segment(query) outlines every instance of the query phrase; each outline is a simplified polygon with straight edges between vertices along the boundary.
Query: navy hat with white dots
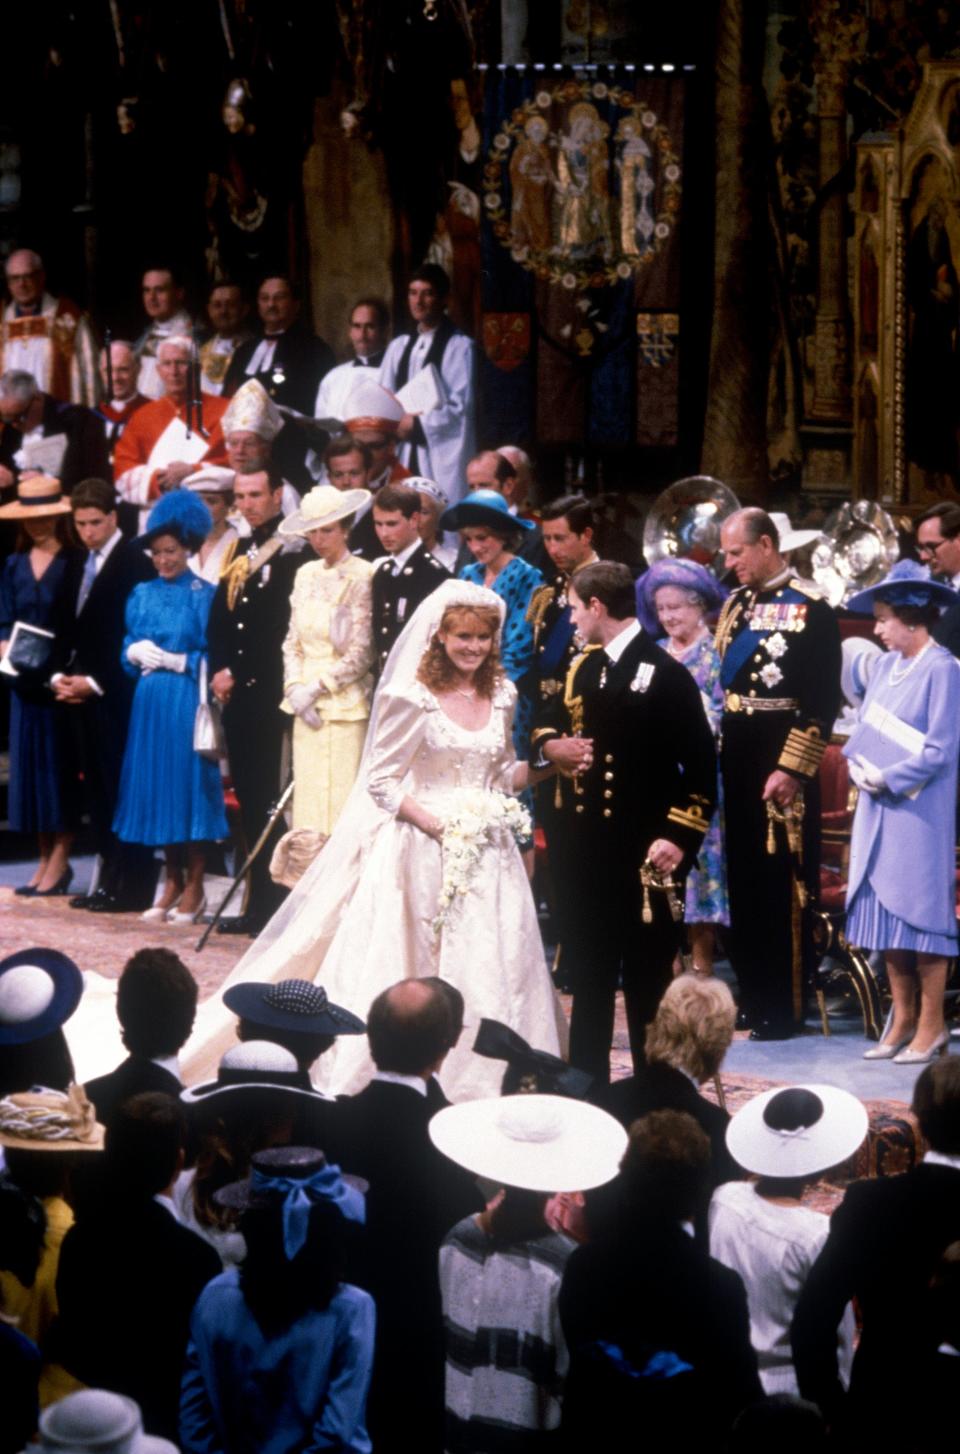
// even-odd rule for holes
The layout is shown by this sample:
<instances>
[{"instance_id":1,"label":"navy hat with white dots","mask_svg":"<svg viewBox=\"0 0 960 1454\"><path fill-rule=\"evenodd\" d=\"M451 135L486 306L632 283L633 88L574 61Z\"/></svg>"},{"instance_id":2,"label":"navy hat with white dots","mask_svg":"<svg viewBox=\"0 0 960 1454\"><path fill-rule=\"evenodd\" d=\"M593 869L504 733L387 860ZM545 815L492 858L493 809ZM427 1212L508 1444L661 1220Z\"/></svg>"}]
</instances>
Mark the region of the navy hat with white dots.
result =
<instances>
[{"instance_id":1,"label":"navy hat with white dots","mask_svg":"<svg viewBox=\"0 0 960 1454\"><path fill-rule=\"evenodd\" d=\"M361 1034L366 1030L365 1022L351 1012L332 1003L322 987L304 979L293 978L276 982L243 982L230 987L224 994L224 1004L242 1020L257 1026L307 1035L330 1035Z\"/></svg>"}]
</instances>

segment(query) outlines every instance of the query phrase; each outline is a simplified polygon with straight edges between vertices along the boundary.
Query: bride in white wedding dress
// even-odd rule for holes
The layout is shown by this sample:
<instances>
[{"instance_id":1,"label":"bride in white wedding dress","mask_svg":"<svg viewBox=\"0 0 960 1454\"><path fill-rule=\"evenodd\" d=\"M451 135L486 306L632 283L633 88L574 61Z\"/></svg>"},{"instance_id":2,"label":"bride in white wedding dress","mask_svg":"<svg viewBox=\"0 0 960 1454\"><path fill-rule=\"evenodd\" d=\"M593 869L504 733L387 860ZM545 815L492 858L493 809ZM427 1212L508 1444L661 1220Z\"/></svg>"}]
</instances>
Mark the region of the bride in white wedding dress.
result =
<instances>
[{"instance_id":1,"label":"bride in white wedding dress","mask_svg":"<svg viewBox=\"0 0 960 1454\"><path fill-rule=\"evenodd\" d=\"M454 1101L498 1093L504 1064L474 1055L470 1048L481 1017L504 1022L539 1049L561 1054L567 1030L545 961L532 894L515 839L507 830L491 831L464 893L458 893L441 929L434 928L444 879L443 828L469 788L485 794L514 794L543 777L515 759L510 736L517 693L497 665L497 643L505 605L492 591L453 579L444 583L419 607L393 649L376 695L365 754L353 793L328 843L221 988L243 980L315 979L333 1000L363 1017L376 994L403 977L439 975L459 988L465 1000L465 1030L439 1075L446 1094ZM187 1084L210 1077L235 1036L235 1020L218 997L202 1005L193 1035L181 1058ZM354 1093L372 1073L364 1036L340 1037L316 1066L315 1083L327 1094Z\"/></svg>"}]
</instances>

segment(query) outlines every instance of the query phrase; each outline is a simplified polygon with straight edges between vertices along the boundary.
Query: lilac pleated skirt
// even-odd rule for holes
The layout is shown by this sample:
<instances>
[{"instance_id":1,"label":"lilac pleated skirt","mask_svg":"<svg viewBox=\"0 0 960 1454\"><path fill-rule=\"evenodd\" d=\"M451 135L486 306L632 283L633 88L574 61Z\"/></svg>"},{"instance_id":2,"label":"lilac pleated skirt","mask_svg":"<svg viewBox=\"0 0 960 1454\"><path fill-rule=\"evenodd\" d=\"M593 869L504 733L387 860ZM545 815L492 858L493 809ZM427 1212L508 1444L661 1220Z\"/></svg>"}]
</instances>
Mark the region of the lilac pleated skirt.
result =
<instances>
[{"instance_id":1,"label":"lilac pleated skirt","mask_svg":"<svg viewBox=\"0 0 960 1454\"><path fill-rule=\"evenodd\" d=\"M853 899L848 906L844 933L848 942L858 948L876 950L905 950L950 958L956 957L958 950L957 935L941 935L920 929L888 911L876 896L868 881L864 880L858 887Z\"/></svg>"}]
</instances>

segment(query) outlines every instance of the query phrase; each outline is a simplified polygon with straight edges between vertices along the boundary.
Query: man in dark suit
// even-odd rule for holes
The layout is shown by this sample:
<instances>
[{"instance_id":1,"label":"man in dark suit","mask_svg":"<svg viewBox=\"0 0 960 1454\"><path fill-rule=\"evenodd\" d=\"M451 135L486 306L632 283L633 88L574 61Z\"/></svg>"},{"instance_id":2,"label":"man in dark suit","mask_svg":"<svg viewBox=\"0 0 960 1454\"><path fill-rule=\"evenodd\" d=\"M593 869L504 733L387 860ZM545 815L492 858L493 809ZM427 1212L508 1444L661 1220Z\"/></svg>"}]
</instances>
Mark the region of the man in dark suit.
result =
<instances>
[{"instance_id":1,"label":"man in dark suit","mask_svg":"<svg viewBox=\"0 0 960 1454\"><path fill-rule=\"evenodd\" d=\"M178 1097L181 1087L177 1056L190 1034L196 1014L198 989L196 981L176 954L164 948L141 948L127 961L118 984L116 1010L128 1056L116 1069L87 1083L85 1089L101 1123L109 1126L121 1104L135 1095L154 1090Z\"/></svg>"},{"instance_id":2,"label":"man in dark suit","mask_svg":"<svg viewBox=\"0 0 960 1454\"><path fill-rule=\"evenodd\" d=\"M598 1410L602 1410L605 1427L647 1430L654 1444L669 1431L669 1446L686 1450L721 1447L738 1412L762 1395L750 1332L746 1294L740 1277L707 1255L684 1228L702 1201L709 1161L708 1137L686 1113L661 1109L634 1123L618 1180L619 1201L615 1222L608 1234L574 1250L567 1264L559 1298L560 1318L571 1357L563 1411L563 1448L586 1449L596 1440Z\"/></svg>"},{"instance_id":3,"label":"man in dark suit","mask_svg":"<svg viewBox=\"0 0 960 1454\"><path fill-rule=\"evenodd\" d=\"M156 1092L137 1095L120 1108L107 1130L103 1160L77 1208L77 1219L61 1245L56 1289L59 1308L57 1359L87 1386L105 1388L134 1398L140 1405L147 1433L177 1440L180 1384L193 1305L205 1284L222 1271L219 1256L210 1244L178 1222L168 1193L184 1162L185 1119L178 1100Z\"/></svg>"},{"instance_id":4,"label":"man in dark suit","mask_svg":"<svg viewBox=\"0 0 960 1454\"><path fill-rule=\"evenodd\" d=\"M256 296L261 325L260 335L239 347L232 357L223 385L223 397L232 397L248 378L256 378L276 404L312 418L319 384L336 362L334 353L328 344L300 321L300 303L290 278L274 275L263 279ZM308 488L309 482L304 471L304 460L309 441L304 432L287 427L274 445L274 458L279 470L300 489Z\"/></svg>"},{"instance_id":5,"label":"man in dark suit","mask_svg":"<svg viewBox=\"0 0 960 1454\"><path fill-rule=\"evenodd\" d=\"M421 512L420 497L415 488L401 484L383 486L374 498L372 509L373 523L384 558L379 562L372 579L373 611L373 641L376 654L375 670L378 677L394 643L413 613L425 598L450 576L449 572L424 546L420 536Z\"/></svg>"},{"instance_id":6,"label":"man in dark suit","mask_svg":"<svg viewBox=\"0 0 960 1454\"><path fill-rule=\"evenodd\" d=\"M368 1403L368 1424L377 1454L415 1450L422 1454L434 1454L442 1448L443 1390L443 1342L438 1267L439 1248L445 1235L460 1218L482 1209L483 1202L473 1178L442 1156L429 1141L428 1123L439 1103L430 1093L432 1078L450 1048L454 1029L450 1002L440 984L417 979L400 982L376 997L368 1012L367 1031L376 1073L364 1091L344 1102L343 1135L350 1152L349 1169L371 1183L367 1197L366 1258L361 1280L377 1301L377 1332L374 1371Z\"/></svg>"},{"instance_id":7,"label":"man in dark suit","mask_svg":"<svg viewBox=\"0 0 960 1454\"><path fill-rule=\"evenodd\" d=\"M279 706L283 697L282 645L288 627L294 576L301 562L300 540L287 540L277 533L281 522L282 480L265 472L236 476L234 503L251 528L252 534L239 542L232 560L222 574L211 609L207 632L211 690L221 704L231 772L239 800L243 831L248 850L253 847L266 824L270 809L279 792L282 742L286 723ZM245 911L239 918L221 921L220 933L258 933L286 893L269 878L269 863L273 847L283 830L280 823L251 867Z\"/></svg>"},{"instance_id":8,"label":"man in dark suit","mask_svg":"<svg viewBox=\"0 0 960 1454\"><path fill-rule=\"evenodd\" d=\"M939 1340L931 1323L930 1282L947 1247L960 1240L960 1057L950 1056L926 1067L915 1085L912 1108L929 1147L922 1163L905 1174L853 1182L832 1217L830 1233L799 1297L792 1329L794 1361L801 1395L817 1402L837 1435L837 1447L875 1450L913 1448L913 1434L925 1411L910 1397L936 1353ZM849 1392L845 1401L837 1370L837 1328L847 1303L856 1298L862 1318L862 1332L853 1363Z\"/></svg>"},{"instance_id":9,"label":"man in dark suit","mask_svg":"<svg viewBox=\"0 0 960 1454\"><path fill-rule=\"evenodd\" d=\"M90 408L76 404L62 403L40 391L32 375L19 371L11 371L0 377L0 418L5 426L0 443L0 484L15 484L22 467L41 469L41 465L24 464L21 451L32 438L48 439L61 435L65 446L59 463L43 462L42 472L59 478L64 494L70 494L77 483L89 477L110 478L109 455L104 420Z\"/></svg>"},{"instance_id":10,"label":"man in dark suit","mask_svg":"<svg viewBox=\"0 0 960 1454\"><path fill-rule=\"evenodd\" d=\"M138 583L154 577L153 565L143 550L124 539L118 527L116 498L113 487L100 478L80 481L71 496L74 525L86 552L70 565L54 623L56 669L50 680L55 696L66 712L68 747L67 774L81 776L101 865L96 894L73 898L70 905L102 912L144 908L150 903L155 879L152 850L132 844L120 845L112 830L135 681L124 671L121 659L127 597Z\"/></svg>"},{"instance_id":11,"label":"man in dark suit","mask_svg":"<svg viewBox=\"0 0 960 1454\"><path fill-rule=\"evenodd\" d=\"M633 1063L643 1062L645 1030L669 981L680 938L684 879L710 821L716 790L716 755L699 692L690 674L650 639L637 621L633 578L626 566L603 561L582 567L569 586L570 618L588 648L570 665L563 693L541 702L531 742L533 767L560 767L551 850L561 884L577 883L577 895L564 914L564 969L574 988L570 1060L601 1084L608 1080L616 988L622 978ZM677 889L641 888L641 871L673 878Z\"/></svg>"}]
</instances>

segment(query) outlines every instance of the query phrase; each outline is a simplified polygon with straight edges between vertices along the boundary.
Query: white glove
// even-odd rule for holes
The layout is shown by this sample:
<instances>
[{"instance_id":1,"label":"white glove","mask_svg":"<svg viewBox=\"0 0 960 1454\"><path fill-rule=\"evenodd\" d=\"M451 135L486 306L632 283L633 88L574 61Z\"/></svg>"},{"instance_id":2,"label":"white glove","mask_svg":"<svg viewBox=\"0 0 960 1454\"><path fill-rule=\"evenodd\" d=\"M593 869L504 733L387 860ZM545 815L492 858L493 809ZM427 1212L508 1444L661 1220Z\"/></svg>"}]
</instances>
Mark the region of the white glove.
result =
<instances>
[{"instance_id":1,"label":"white glove","mask_svg":"<svg viewBox=\"0 0 960 1454\"><path fill-rule=\"evenodd\" d=\"M858 788L875 796L884 790L886 786L882 771L861 755L857 755L851 760L849 771L851 779Z\"/></svg>"},{"instance_id":2,"label":"white glove","mask_svg":"<svg viewBox=\"0 0 960 1454\"><path fill-rule=\"evenodd\" d=\"M148 672L161 668L165 653L151 641L145 639L131 644L127 650L127 658L131 663L140 667L141 671Z\"/></svg>"},{"instance_id":3,"label":"white glove","mask_svg":"<svg viewBox=\"0 0 960 1454\"><path fill-rule=\"evenodd\" d=\"M323 720L321 716L315 707L311 706L303 710L299 715L302 722L308 727L314 730L318 730L322 726Z\"/></svg>"},{"instance_id":4,"label":"white glove","mask_svg":"<svg viewBox=\"0 0 960 1454\"><path fill-rule=\"evenodd\" d=\"M179 674L183 674L186 670L187 662L187 653L176 653L160 650L160 655L162 659L159 668L165 670Z\"/></svg>"},{"instance_id":5,"label":"white glove","mask_svg":"<svg viewBox=\"0 0 960 1454\"><path fill-rule=\"evenodd\" d=\"M296 715L303 721L305 725L315 730L321 726L322 720L314 705L319 694L319 683L304 684L299 683L292 686L287 693L287 700Z\"/></svg>"}]
</instances>

